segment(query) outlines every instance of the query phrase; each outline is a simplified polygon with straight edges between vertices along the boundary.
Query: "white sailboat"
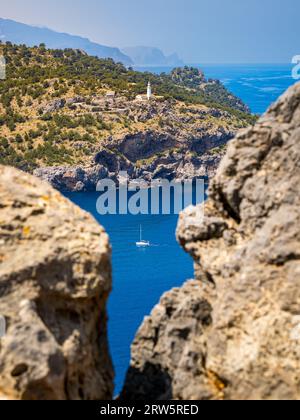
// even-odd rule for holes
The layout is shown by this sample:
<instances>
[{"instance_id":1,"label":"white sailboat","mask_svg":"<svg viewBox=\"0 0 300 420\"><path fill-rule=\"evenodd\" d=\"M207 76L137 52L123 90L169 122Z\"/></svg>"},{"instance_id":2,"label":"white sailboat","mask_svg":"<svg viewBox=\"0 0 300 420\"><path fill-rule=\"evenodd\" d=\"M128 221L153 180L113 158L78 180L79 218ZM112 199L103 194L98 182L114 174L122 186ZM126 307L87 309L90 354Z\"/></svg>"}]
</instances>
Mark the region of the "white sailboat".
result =
<instances>
[{"instance_id":1,"label":"white sailboat","mask_svg":"<svg viewBox=\"0 0 300 420\"><path fill-rule=\"evenodd\" d=\"M142 226L140 226L140 241L136 242L136 246L141 248L144 247L148 247L150 246L150 242L148 241L143 240L142 237Z\"/></svg>"}]
</instances>

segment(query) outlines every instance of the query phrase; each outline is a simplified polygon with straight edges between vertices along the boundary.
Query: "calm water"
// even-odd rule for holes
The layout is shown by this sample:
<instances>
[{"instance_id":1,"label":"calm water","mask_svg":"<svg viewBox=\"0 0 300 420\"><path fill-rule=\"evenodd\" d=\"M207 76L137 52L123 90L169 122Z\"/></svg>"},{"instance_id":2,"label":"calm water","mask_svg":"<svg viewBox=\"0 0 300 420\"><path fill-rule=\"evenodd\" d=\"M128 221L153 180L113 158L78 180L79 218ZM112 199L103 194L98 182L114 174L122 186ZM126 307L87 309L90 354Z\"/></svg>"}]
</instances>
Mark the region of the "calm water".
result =
<instances>
[{"instance_id":1,"label":"calm water","mask_svg":"<svg viewBox=\"0 0 300 420\"><path fill-rule=\"evenodd\" d=\"M110 236L113 249L113 291L109 303L109 336L111 351L116 372L116 393L120 391L129 362L130 356L130 345L144 317L148 314L164 292L174 287L179 286L187 279L193 276L192 259L184 253L175 241L175 233L178 216L99 216L96 212L96 205L97 195L92 193L67 194L71 200L90 213L105 227ZM247 103L255 113L263 113L272 102L295 81L291 78L291 65L277 66L201 66L208 77L221 79L229 89ZM150 240L153 246L146 249L137 249L135 243L139 238L139 224L143 224L144 234L144 239ZM152 69L151 71L161 72L167 69Z\"/></svg>"},{"instance_id":2,"label":"calm water","mask_svg":"<svg viewBox=\"0 0 300 420\"><path fill-rule=\"evenodd\" d=\"M296 82L291 76L292 64L252 65L199 65L194 64L192 65L201 68L204 72L207 78L212 78L221 80L224 85L233 93L240 98L250 107L252 112L258 114L264 113L271 103L275 101L288 87ZM155 67L153 68L138 68L142 71L151 71L156 73L169 72L172 68Z\"/></svg>"},{"instance_id":3,"label":"calm water","mask_svg":"<svg viewBox=\"0 0 300 420\"><path fill-rule=\"evenodd\" d=\"M130 345L138 328L141 324L145 316L149 314L164 292L176 286L180 286L185 280L193 277L193 266L191 258L182 251L175 239L175 233L178 216L173 215L167 216L119 216L99 216L96 211L96 201L99 196L95 193L73 193L66 196L82 208L91 213L106 229L109 234L113 249L113 290L109 302L109 333L110 345L116 373L116 392L120 391L130 360ZM143 225L143 238L151 241L151 247L146 249L138 249L135 244L139 239L140 233L140 225Z\"/></svg>"}]
</instances>

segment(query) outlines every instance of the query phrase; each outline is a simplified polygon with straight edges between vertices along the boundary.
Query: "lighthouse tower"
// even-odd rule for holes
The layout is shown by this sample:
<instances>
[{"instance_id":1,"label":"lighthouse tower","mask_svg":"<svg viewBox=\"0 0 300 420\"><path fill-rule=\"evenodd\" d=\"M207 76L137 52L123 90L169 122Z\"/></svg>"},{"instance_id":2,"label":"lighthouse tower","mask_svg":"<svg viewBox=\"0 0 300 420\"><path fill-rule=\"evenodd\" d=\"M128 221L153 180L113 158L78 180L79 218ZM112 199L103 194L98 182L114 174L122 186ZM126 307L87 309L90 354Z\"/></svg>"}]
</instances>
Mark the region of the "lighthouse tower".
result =
<instances>
[{"instance_id":1,"label":"lighthouse tower","mask_svg":"<svg viewBox=\"0 0 300 420\"><path fill-rule=\"evenodd\" d=\"M150 100L152 95L152 90L150 81L149 81L147 89L147 99Z\"/></svg>"}]
</instances>

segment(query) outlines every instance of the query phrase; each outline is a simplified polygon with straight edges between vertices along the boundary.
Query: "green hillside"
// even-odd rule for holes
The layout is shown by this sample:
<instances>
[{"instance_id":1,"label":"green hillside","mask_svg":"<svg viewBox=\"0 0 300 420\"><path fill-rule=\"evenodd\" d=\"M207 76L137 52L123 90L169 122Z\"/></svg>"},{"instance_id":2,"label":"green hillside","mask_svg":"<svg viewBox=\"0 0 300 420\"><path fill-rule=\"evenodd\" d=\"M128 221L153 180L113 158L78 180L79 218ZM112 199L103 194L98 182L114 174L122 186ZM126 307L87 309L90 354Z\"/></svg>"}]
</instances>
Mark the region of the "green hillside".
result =
<instances>
[{"instance_id":1,"label":"green hillside","mask_svg":"<svg viewBox=\"0 0 300 420\"><path fill-rule=\"evenodd\" d=\"M0 82L0 163L9 164L30 171L39 166L82 164L96 152L100 144L110 136L152 129L162 130L171 128L167 111L160 115L155 111L162 103L166 104L165 109L170 108L175 115L197 114L197 110L203 112L203 108L212 108L226 113L227 117L222 119L221 124L232 124L234 128L245 127L256 119L248 113L240 112L241 102L235 98L219 83L215 83L213 90L187 84L185 78L181 82L174 79L174 75L143 73L129 69L109 59L97 59L77 50L47 50L44 45L32 48L8 44L0 44L0 52L7 60L7 79ZM149 79L156 96L147 117L139 118L141 111L147 109L148 104L139 104L135 102L136 95L144 94ZM208 117L205 122L201 116L203 127L215 124L217 117ZM117 99L107 100L107 91L114 91ZM191 71L188 67L181 70L181 75ZM187 129L188 123L183 127Z\"/></svg>"}]
</instances>

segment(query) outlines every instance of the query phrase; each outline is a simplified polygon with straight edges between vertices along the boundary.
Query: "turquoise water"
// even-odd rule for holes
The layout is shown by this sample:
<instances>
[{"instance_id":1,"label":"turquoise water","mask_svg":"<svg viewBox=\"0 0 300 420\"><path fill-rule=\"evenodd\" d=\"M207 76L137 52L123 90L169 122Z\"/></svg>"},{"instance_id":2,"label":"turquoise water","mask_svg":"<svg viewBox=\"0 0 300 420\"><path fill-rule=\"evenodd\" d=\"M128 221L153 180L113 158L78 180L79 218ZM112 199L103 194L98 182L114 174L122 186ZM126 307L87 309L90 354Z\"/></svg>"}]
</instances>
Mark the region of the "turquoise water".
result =
<instances>
[{"instance_id":1,"label":"turquoise water","mask_svg":"<svg viewBox=\"0 0 300 420\"><path fill-rule=\"evenodd\" d=\"M75 193L67 196L82 208L93 214L96 218L106 229L110 236L113 249L113 292L109 301L109 340L116 373L116 394L120 391L130 359L130 345L144 317L148 314L164 292L174 287L179 286L187 279L193 277L193 266L191 258L183 252L176 242L175 235L177 216L99 216L96 211L97 193ZM295 81L291 78L291 65L277 66L201 66L208 77L221 79L231 91L243 99L255 113L263 113L272 102ZM139 224L143 225L144 239L150 240L152 244L151 248L143 249L136 248L135 243L139 238ZM150 69L159 73L163 69Z\"/></svg>"}]
</instances>

